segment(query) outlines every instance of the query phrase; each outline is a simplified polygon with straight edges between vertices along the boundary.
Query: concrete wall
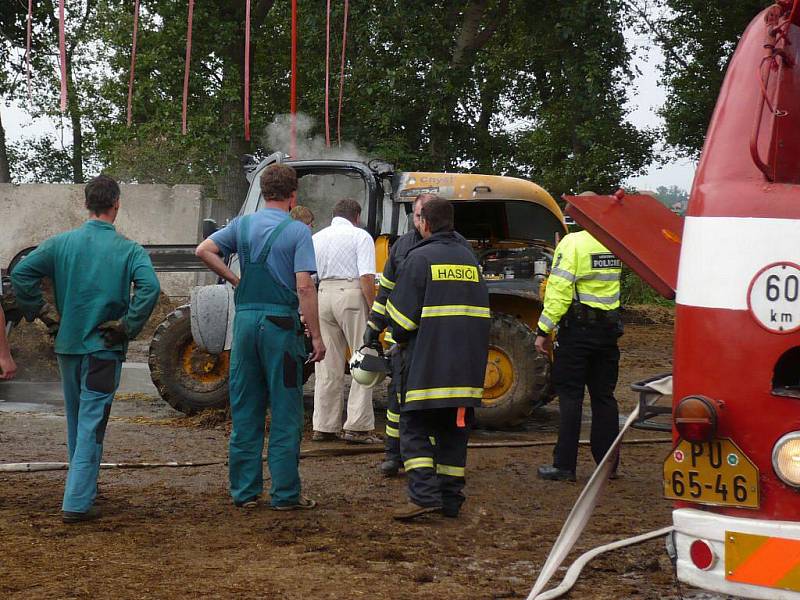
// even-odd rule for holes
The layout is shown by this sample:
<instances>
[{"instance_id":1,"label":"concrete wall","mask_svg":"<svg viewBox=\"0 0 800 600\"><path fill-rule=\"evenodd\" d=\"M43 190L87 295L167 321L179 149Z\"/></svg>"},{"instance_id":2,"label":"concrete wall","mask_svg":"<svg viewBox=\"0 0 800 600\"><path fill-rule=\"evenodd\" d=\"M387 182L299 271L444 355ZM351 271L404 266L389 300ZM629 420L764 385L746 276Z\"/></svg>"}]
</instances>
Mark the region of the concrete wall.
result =
<instances>
[{"instance_id":1,"label":"concrete wall","mask_svg":"<svg viewBox=\"0 0 800 600\"><path fill-rule=\"evenodd\" d=\"M33 184L26 185L0 184L0 267L5 269L16 254L24 248L37 245L47 237L80 226L89 214L84 207L83 185ZM121 185L121 210L115 225L120 233L141 244L195 244L200 240L201 220L209 213L202 194L202 187L194 185L132 185ZM159 273L164 292L172 296L186 296L195 282L196 275Z\"/></svg>"}]
</instances>

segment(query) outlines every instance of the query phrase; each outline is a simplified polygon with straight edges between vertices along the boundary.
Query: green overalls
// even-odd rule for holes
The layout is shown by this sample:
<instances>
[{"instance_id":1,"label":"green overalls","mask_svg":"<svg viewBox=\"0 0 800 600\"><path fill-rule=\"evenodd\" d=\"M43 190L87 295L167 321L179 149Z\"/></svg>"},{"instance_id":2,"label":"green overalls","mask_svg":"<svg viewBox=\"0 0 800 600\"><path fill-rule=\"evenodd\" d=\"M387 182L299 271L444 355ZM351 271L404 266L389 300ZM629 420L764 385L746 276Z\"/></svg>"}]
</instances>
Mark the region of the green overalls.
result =
<instances>
[{"instance_id":1,"label":"green overalls","mask_svg":"<svg viewBox=\"0 0 800 600\"><path fill-rule=\"evenodd\" d=\"M117 233L113 224L91 218L78 228L47 239L13 269L11 277L18 303L28 319L34 319L44 304L40 283L43 277L51 277L61 323L55 344L64 393L69 465L62 507L64 511L81 513L89 510L94 503L105 432L128 343L107 347L97 326L106 321L122 319L131 340L141 331L158 300L160 286L147 252L139 245ZM131 297L131 283L136 289Z\"/></svg>"},{"instance_id":2,"label":"green overalls","mask_svg":"<svg viewBox=\"0 0 800 600\"><path fill-rule=\"evenodd\" d=\"M229 454L230 491L235 503L240 504L260 495L263 490L262 457L266 411L268 404L272 410L268 448L268 463L272 481L270 492L272 506L295 505L300 498L299 454L303 425L302 368L306 352L298 311L298 299L296 293L284 286L268 267L267 259L275 241L292 219L288 217L273 230L257 260L251 260L249 237L250 216L241 217L237 233L237 246L240 262L241 280L235 291L236 312L231 353L230 382L230 398L233 427L230 439Z\"/></svg>"}]
</instances>

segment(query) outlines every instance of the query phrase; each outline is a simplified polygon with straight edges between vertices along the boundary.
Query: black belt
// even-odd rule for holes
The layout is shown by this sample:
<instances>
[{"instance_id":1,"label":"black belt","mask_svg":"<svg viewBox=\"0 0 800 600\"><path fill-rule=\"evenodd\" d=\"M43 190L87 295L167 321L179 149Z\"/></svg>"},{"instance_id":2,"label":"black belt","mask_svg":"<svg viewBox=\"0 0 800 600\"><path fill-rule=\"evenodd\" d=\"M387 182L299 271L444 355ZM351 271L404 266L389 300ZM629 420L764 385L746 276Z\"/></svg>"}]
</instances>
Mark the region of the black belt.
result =
<instances>
[{"instance_id":1,"label":"black belt","mask_svg":"<svg viewBox=\"0 0 800 600\"><path fill-rule=\"evenodd\" d=\"M566 315L569 321L581 323L596 323L615 324L620 321L620 313L619 309L605 310L589 306L579 302L574 301L571 305Z\"/></svg>"}]
</instances>

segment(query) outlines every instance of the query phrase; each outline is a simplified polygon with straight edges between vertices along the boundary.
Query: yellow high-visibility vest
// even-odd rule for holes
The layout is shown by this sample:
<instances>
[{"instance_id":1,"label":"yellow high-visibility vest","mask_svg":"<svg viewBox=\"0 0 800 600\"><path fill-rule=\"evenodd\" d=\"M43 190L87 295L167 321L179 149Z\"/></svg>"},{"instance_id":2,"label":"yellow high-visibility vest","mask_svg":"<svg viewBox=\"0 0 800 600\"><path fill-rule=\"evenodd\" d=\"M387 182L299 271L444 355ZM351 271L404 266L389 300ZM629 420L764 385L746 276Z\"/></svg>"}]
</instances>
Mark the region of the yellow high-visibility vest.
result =
<instances>
[{"instance_id":1,"label":"yellow high-visibility vest","mask_svg":"<svg viewBox=\"0 0 800 600\"><path fill-rule=\"evenodd\" d=\"M547 334L557 325L574 300L593 308L607 311L619 308L621 265L620 260L585 230L565 236L556 248L550 275L547 282L543 308L537 327Z\"/></svg>"}]
</instances>

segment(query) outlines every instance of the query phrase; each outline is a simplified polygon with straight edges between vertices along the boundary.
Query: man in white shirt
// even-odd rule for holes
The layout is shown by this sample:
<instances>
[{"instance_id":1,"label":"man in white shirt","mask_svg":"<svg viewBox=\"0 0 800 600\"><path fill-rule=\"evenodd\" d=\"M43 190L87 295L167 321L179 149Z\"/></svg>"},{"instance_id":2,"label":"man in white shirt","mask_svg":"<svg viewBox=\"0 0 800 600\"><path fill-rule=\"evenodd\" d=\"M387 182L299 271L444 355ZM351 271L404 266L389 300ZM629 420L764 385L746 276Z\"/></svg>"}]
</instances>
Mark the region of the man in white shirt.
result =
<instances>
[{"instance_id":1,"label":"man in white shirt","mask_svg":"<svg viewBox=\"0 0 800 600\"><path fill-rule=\"evenodd\" d=\"M372 433L375 424L372 403L372 390L352 381L347 404L347 419L342 426L342 409L345 362L348 346L353 352L360 347L366 326L367 318L375 296L375 244L369 233L360 227L361 206L353 199L342 199L334 205L332 225L315 234L313 238L319 281L319 311L321 335L327 350L326 358L315 365L315 401L313 417L313 441L335 440L341 431L341 438L352 443L382 443L381 439Z\"/></svg>"}]
</instances>

